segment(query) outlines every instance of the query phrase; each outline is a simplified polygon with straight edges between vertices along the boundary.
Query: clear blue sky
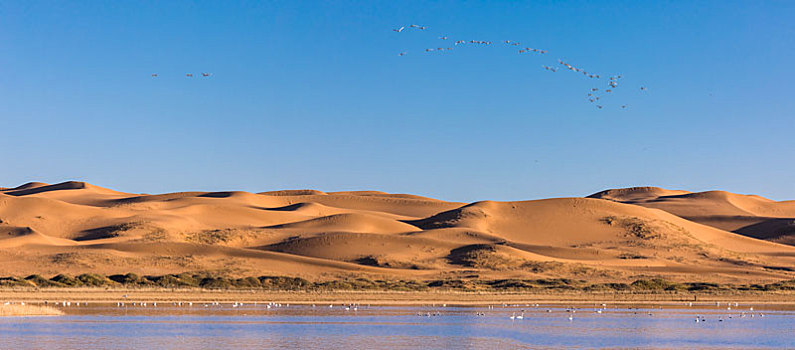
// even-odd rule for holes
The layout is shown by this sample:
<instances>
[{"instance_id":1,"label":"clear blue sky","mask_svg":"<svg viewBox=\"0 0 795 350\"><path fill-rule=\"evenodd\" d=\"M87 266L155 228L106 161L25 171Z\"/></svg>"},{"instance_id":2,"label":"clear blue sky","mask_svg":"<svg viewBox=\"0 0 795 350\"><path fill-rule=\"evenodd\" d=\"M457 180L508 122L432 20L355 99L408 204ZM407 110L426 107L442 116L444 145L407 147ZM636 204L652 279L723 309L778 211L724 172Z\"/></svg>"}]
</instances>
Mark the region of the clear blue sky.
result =
<instances>
[{"instance_id":1,"label":"clear blue sky","mask_svg":"<svg viewBox=\"0 0 795 350\"><path fill-rule=\"evenodd\" d=\"M188 190L264 190L310 188L328 191L369 189L427 195L449 200L512 200L585 195L606 188L646 185L692 190L718 189L795 200L795 1L438 1L280 1L276 2L190 1L0 1L0 186L15 186L31 180L53 182L76 179L123 191L152 193ZM547 72L540 65L555 64L558 57L600 75L623 74L617 94L599 111L584 96L595 82L570 71ZM443 46L439 36L468 40L519 40L523 45L549 50L547 56L519 55L505 44L425 54L423 48ZM426 31L391 32L392 28L415 23L429 27ZM185 78L185 73L213 72L211 78Z\"/></svg>"}]
</instances>

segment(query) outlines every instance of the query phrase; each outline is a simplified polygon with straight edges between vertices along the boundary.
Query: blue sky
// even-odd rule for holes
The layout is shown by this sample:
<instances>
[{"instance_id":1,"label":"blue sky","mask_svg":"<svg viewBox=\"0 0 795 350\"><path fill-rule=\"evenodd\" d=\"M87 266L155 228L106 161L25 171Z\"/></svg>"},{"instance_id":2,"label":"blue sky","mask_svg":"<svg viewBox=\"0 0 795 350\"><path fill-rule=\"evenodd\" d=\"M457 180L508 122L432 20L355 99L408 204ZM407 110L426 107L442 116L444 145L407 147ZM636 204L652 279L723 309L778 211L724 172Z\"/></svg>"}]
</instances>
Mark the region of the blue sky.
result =
<instances>
[{"instance_id":1,"label":"blue sky","mask_svg":"<svg viewBox=\"0 0 795 350\"><path fill-rule=\"evenodd\" d=\"M188 190L264 190L310 188L328 191L369 189L427 195L449 200L514 200L585 195L607 188L648 185L696 191L714 189L758 194L777 199L795 199L795 100L791 83L795 80L795 1L438 1L280 1L276 2L188 1L0 1L0 170L0 186L15 186L31 180L53 182L76 179L123 191L152 193ZM589 88L606 86L606 76L622 74L621 85L599 111L585 99ZM443 53L424 53L424 48L452 46L437 37L444 35L453 40L494 40L492 47L463 47ZM603 76L599 82L562 69L552 74L540 66L555 65L558 58ZM545 55L519 55L503 39L550 51ZM390 29L413 23L429 28L395 33ZM184 76L211 71L211 78Z\"/></svg>"}]
</instances>

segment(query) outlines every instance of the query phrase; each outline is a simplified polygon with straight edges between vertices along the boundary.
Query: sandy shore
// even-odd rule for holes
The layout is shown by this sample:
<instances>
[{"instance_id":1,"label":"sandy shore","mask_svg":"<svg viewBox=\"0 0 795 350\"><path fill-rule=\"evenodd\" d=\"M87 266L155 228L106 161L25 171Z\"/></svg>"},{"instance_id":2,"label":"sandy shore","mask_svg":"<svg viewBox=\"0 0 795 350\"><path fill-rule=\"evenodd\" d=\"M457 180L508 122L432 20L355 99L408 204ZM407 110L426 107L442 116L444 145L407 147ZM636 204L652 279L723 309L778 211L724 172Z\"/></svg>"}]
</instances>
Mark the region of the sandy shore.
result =
<instances>
[{"instance_id":1,"label":"sandy shore","mask_svg":"<svg viewBox=\"0 0 795 350\"><path fill-rule=\"evenodd\" d=\"M61 311L52 307L36 305L32 305L21 303L16 303L12 304L0 304L0 317L7 316L56 316L65 314Z\"/></svg>"},{"instance_id":2,"label":"sandy shore","mask_svg":"<svg viewBox=\"0 0 795 350\"><path fill-rule=\"evenodd\" d=\"M72 289L58 289L35 290L0 290L0 301L53 302L67 301L76 302L125 302L148 301L170 302L179 301L200 303L205 302L273 302L299 304L322 303L357 303L379 305L422 305L435 304L464 305L546 303L546 304L603 302L618 303L642 303L646 302L665 303L698 302L740 302L760 304L795 304L795 293L742 293L720 294L666 293L554 293L535 294L527 293L483 293L461 292L383 292L371 291L361 292L349 291L329 292L227 291L188 290L120 289L109 290L84 288Z\"/></svg>"}]
</instances>

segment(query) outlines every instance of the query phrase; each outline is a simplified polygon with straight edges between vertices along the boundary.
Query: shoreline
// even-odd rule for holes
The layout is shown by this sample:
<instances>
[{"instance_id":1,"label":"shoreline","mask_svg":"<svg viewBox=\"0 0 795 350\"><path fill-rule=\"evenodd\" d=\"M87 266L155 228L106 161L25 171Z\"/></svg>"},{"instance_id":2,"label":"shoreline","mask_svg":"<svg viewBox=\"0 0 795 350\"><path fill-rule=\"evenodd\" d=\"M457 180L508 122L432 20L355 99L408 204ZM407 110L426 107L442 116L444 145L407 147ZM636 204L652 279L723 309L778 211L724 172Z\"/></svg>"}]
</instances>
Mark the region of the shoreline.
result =
<instances>
[{"instance_id":1,"label":"shoreline","mask_svg":"<svg viewBox=\"0 0 795 350\"><path fill-rule=\"evenodd\" d=\"M64 315L63 311L50 306L26 304L22 302L20 303L8 303L0 304L0 317L29 317L52 316L59 316Z\"/></svg>"},{"instance_id":2,"label":"shoreline","mask_svg":"<svg viewBox=\"0 0 795 350\"><path fill-rule=\"evenodd\" d=\"M795 305L795 293L752 292L716 293L592 293L579 292L551 293L437 291L424 292L376 291L282 291L236 290L164 289L104 289L78 288L72 289L54 288L33 290L29 289L0 289L0 301L20 301L36 303L70 301L99 303L134 302L183 302L206 303L210 302L281 303L301 304L324 303L340 304L353 303L377 305L418 305L441 304L468 306L495 304L530 304L534 303L555 304L571 304L607 302L617 304L663 303L667 304L692 303L696 304L722 302L737 302L761 304Z\"/></svg>"}]
</instances>

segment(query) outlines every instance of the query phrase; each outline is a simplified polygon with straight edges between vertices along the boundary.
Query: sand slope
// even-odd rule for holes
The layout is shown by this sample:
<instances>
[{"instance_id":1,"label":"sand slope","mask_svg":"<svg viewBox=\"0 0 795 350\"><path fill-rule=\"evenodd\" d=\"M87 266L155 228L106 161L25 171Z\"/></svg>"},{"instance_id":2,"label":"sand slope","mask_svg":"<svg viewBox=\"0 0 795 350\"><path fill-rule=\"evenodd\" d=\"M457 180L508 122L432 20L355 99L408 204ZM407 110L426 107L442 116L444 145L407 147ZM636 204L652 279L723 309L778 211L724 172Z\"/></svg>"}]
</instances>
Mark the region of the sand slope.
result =
<instances>
[{"instance_id":1,"label":"sand slope","mask_svg":"<svg viewBox=\"0 0 795 350\"><path fill-rule=\"evenodd\" d=\"M589 198L597 198L638 205L650 208L661 209L689 220L747 236L786 244L795 245L795 201L785 201L779 202L758 196L736 194L723 191L711 191L694 193L683 191L675 191L652 187L637 187L631 188L607 190L589 196Z\"/></svg>"},{"instance_id":2,"label":"sand slope","mask_svg":"<svg viewBox=\"0 0 795 350\"><path fill-rule=\"evenodd\" d=\"M758 282L795 278L795 247L748 237L744 230L775 233L794 216L793 204L721 192L693 193L650 188L609 190L584 198L559 198L533 201L457 203L406 194L392 194L374 191L325 192L310 190L289 190L254 193L237 191L217 192L185 192L149 195L124 193L81 182L55 184L33 183L0 190L0 275L16 275L96 272L154 274L207 271L232 275L288 275L318 280L363 276L394 279L425 279L466 277L493 278L574 278L592 281L625 281L654 275L683 281ZM780 240L781 236L762 237Z\"/></svg>"}]
</instances>

